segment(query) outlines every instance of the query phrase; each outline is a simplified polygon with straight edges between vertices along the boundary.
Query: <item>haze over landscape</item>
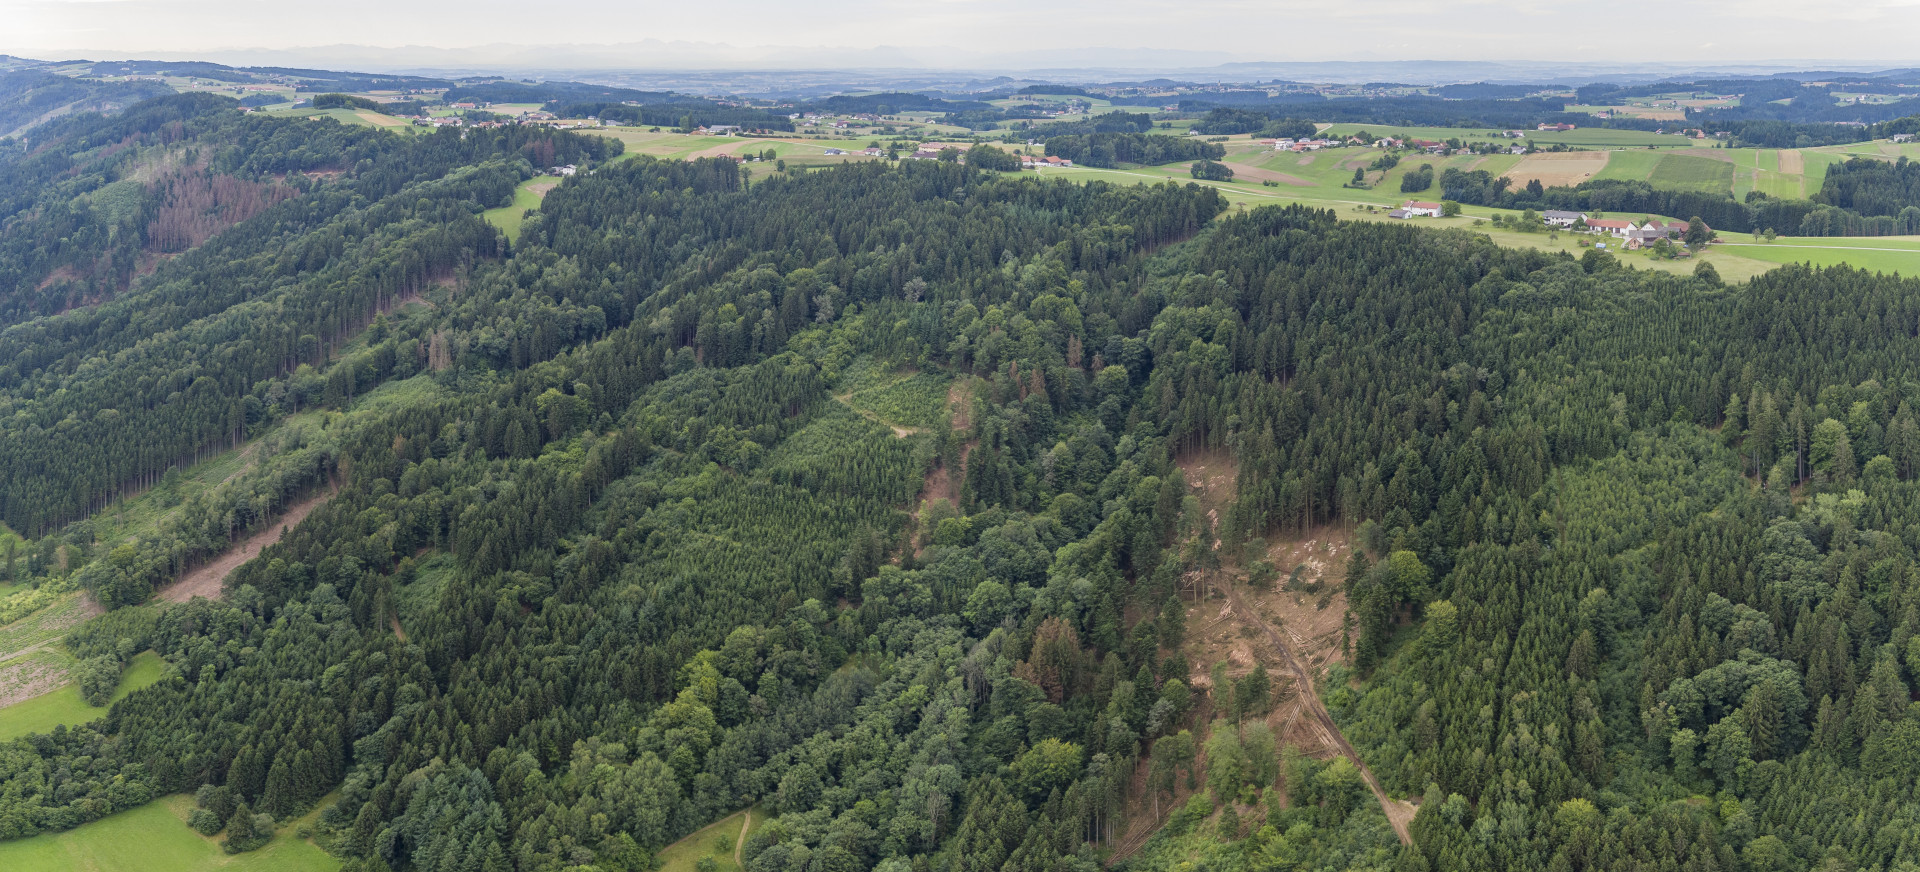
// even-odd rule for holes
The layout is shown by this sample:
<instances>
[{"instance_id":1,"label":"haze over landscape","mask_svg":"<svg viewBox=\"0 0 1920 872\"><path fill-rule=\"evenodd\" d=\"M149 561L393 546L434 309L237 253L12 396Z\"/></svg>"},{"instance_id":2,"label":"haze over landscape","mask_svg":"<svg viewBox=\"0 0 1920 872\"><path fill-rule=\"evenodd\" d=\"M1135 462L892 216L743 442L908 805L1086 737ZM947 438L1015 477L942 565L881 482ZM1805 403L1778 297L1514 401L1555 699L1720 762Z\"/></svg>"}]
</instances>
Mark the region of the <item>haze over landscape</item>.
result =
<instances>
[{"instance_id":1,"label":"haze over landscape","mask_svg":"<svg viewBox=\"0 0 1920 872\"><path fill-rule=\"evenodd\" d=\"M883 3L340 2L294 7L227 0L0 0L0 871L45 872L1920 872L1920 53L1920 3L1679 2L1633 8L1522 1Z\"/></svg>"},{"instance_id":2,"label":"haze over landscape","mask_svg":"<svg viewBox=\"0 0 1920 872\"><path fill-rule=\"evenodd\" d=\"M1613 14L1585 5L1524 0L1379 0L1364 3L1120 0L1042 4L997 0L905 4L857 0L810 8L772 0L738 0L717 11L700 4L567 0L535 6L486 0L415 0L400 4L349 0L302 11L244 0L4 0L0 15L9 24L0 51L49 58L185 57L251 64L357 63L384 70L394 65L579 68L582 63L639 67L900 67L1033 69L1094 66L1161 70L1248 61L1393 61L1413 59L1693 64L1764 61L1802 63L1801 68L1856 69L1883 59L1911 58L1913 34L1920 33L1920 3L1886 0L1827 6L1777 0L1684 0L1633 14Z\"/></svg>"}]
</instances>

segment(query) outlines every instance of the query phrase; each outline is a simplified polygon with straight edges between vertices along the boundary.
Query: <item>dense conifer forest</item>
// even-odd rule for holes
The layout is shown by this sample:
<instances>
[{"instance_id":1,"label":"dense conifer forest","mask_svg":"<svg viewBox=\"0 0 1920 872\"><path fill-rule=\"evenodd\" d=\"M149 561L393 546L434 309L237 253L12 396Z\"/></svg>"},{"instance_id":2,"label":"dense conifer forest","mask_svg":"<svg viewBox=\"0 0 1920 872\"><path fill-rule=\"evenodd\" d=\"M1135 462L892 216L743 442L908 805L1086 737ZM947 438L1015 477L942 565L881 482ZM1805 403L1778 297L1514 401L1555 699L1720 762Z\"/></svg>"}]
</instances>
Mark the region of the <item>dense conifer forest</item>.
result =
<instances>
[{"instance_id":1,"label":"dense conifer forest","mask_svg":"<svg viewBox=\"0 0 1920 872\"><path fill-rule=\"evenodd\" d=\"M83 590L105 610L63 644L106 675L146 649L170 663L169 676L113 705L101 722L0 743L0 839L68 829L171 793L195 794L194 827L245 851L271 826L319 809L316 838L353 870L650 870L661 847L746 806L776 815L739 847L752 872L1200 870L1920 870L1920 280L1790 265L1739 285L1495 245L1482 235L1359 222L1300 207L1235 210L1211 187L1039 181L946 161L872 162L750 180L735 161L632 158L608 140L522 126L416 136L238 114L220 100L170 96L117 116L64 119L0 155L0 517L25 543L5 553L7 580L37 591ZM1350 529L1345 650L1317 681L1319 697L1363 762L1295 749L1264 717L1301 685L1190 660L1188 610L1217 586L1263 583L1240 556L1265 539ZM102 539L95 524L115 499L176 488L181 468L235 449L254 460L218 497L184 500L137 541ZM159 607L152 595L298 502L318 508L226 578L221 597ZM510 241L479 216L556 161L580 164ZM1201 453L1229 456L1239 472L1220 512L1196 501L1181 462ZM1403 842L1370 787L1417 805Z\"/></svg>"}]
</instances>

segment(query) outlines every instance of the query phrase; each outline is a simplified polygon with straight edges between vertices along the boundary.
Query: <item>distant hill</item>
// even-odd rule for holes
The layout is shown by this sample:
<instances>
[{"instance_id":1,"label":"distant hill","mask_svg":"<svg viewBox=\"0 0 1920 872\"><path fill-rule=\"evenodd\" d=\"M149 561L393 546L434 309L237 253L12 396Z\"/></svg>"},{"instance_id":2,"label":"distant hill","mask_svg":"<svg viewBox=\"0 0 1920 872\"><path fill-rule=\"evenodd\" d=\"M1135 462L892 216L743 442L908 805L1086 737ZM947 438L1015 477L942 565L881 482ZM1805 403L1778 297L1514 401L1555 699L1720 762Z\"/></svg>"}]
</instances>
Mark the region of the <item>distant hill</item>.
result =
<instances>
[{"instance_id":1,"label":"distant hill","mask_svg":"<svg viewBox=\"0 0 1920 872\"><path fill-rule=\"evenodd\" d=\"M100 82L76 79L35 70L16 70L0 74L0 136L14 135L63 115L84 111L117 111L140 101L173 92L167 85L155 82Z\"/></svg>"}]
</instances>

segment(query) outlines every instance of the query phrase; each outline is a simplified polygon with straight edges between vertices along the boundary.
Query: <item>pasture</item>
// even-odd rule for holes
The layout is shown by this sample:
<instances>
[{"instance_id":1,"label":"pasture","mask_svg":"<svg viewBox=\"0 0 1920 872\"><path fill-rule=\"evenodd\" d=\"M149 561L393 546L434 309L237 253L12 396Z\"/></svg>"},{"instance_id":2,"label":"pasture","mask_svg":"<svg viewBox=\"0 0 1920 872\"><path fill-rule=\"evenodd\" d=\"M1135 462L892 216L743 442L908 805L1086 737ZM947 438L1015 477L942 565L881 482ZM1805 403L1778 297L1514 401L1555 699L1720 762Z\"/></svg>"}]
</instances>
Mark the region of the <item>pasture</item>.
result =
<instances>
[{"instance_id":1,"label":"pasture","mask_svg":"<svg viewBox=\"0 0 1920 872\"><path fill-rule=\"evenodd\" d=\"M293 831L297 824L282 828L267 845L256 851L235 855L225 854L217 838L202 837L184 823L194 804L190 796L169 796L67 831L0 843L0 868L15 872L257 872L333 872L343 865L310 841L298 838Z\"/></svg>"}]
</instances>

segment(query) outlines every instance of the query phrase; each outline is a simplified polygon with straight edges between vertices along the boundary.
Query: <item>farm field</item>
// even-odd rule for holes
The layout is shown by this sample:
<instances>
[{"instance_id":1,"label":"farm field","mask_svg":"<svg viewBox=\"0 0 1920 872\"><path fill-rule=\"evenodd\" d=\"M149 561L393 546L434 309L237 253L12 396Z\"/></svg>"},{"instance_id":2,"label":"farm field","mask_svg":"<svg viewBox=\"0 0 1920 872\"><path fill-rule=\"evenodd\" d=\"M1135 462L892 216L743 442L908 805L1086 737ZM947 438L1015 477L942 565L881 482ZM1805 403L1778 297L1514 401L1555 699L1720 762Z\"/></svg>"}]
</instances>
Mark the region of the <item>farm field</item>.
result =
<instances>
[{"instance_id":1,"label":"farm field","mask_svg":"<svg viewBox=\"0 0 1920 872\"><path fill-rule=\"evenodd\" d=\"M108 707L94 707L84 700L77 685L69 683L51 692L0 709L0 742L35 733L48 733L57 725L75 726L99 719L107 714ZM158 681L166 673L167 665L159 656L151 652L143 652L126 669L109 705ZM71 664L71 660L62 652L59 656Z\"/></svg>"},{"instance_id":2,"label":"farm field","mask_svg":"<svg viewBox=\"0 0 1920 872\"><path fill-rule=\"evenodd\" d=\"M1610 112L1617 116L1622 116L1664 121L1682 121L1686 118L1684 110L1668 107L1656 107L1627 104L1605 105L1571 105L1566 106L1566 111L1590 114L1597 114L1603 112Z\"/></svg>"},{"instance_id":3,"label":"farm field","mask_svg":"<svg viewBox=\"0 0 1920 872\"><path fill-rule=\"evenodd\" d=\"M1846 264L1860 268L1911 276L1920 275L1920 237L1781 237L1772 243L1766 243L1746 234L1722 234L1725 241L1712 249L1718 251L1730 249L1739 256L1775 264L1810 263L1818 267Z\"/></svg>"},{"instance_id":4,"label":"farm field","mask_svg":"<svg viewBox=\"0 0 1920 872\"><path fill-rule=\"evenodd\" d=\"M834 148L856 153L876 141L886 144L892 137L868 136L864 137L818 138L796 136L775 138L706 136L665 132L654 133L640 128L606 128L595 132L620 140L628 149L623 155L645 155L666 159L688 159L738 154L759 154L771 148L777 159L793 162L827 164L852 159L867 159L859 154L832 156L825 154L825 149Z\"/></svg>"},{"instance_id":5,"label":"farm field","mask_svg":"<svg viewBox=\"0 0 1920 872\"><path fill-rule=\"evenodd\" d=\"M1524 155L1517 164L1504 175L1517 186L1524 186L1533 181L1538 181L1545 187L1574 186L1590 180L1608 166L1608 152L1549 152Z\"/></svg>"},{"instance_id":6,"label":"farm field","mask_svg":"<svg viewBox=\"0 0 1920 872\"><path fill-rule=\"evenodd\" d=\"M340 862L309 841L297 837L293 831L298 824L283 827L268 845L256 851L235 855L225 854L217 838L203 837L186 826L186 816L193 807L192 798L183 795L166 797L66 832L47 834L21 840L0 842L0 868L15 872L248 872L329 872L340 868Z\"/></svg>"},{"instance_id":7,"label":"farm field","mask_svg":"<svg viewBox=\"0 0 1920 872\"><path fill-rule=\"evenodd\" d=\"M1663 154L1647 180L1657 188L1672 190L1685 190L1706 193L1723 193L1731 190L1735 169L1731 162L1714 158L1681 153Z\"/></svg>"}]
</instances>

